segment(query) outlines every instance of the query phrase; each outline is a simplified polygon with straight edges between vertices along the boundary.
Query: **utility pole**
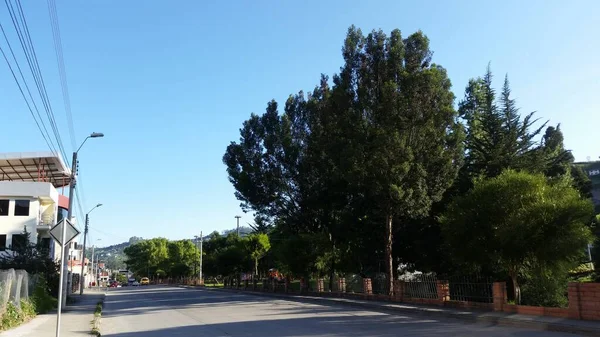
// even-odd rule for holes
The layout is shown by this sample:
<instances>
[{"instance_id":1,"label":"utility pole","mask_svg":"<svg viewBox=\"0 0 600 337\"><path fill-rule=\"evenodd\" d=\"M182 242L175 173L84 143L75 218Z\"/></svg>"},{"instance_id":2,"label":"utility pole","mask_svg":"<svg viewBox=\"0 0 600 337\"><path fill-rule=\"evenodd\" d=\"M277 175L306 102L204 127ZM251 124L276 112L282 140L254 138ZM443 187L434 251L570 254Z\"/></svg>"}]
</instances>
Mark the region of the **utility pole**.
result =
<instances>
[{"instance_id":1,"label":"utility pole","mask_svg":"<svg viewBox=\"0 0 600 337\"><path fill-rule=\"evenodd\" d=\"M85 218L84 240L83 246L82 257L81 278L83 278L83 279L80 283L80 295L83 295L84 286L84 267L85 263L86 247L86 240L89 227L89 215L92 211L98 207L102 206L102 204L98 204L88 212L86 213Z\"/></svg>"},{"instance_id":2,"label":"utility pole","mask_svg":"<svg viewBox=\"0 0 600 337\"><path fill-rule=\"evenodd\" d=\"M84 286L85 282L84 270L85 266L85 258L86 242L89 225L89 220L88 213L85 217L84 239L83 244L82 256L81 265L80 286L80 295L83 295Z\"/></svg>"},{"instance_id":3,"label":"utility pole","mask_svg":"<svg viewBox=\"0 0 600 337\"><path fill-rule=\"evenodd\" d=\"M57 314L56 337L60 337L61 315L62 307L66 305L67 289L67 280L68 270L67 261L69 257L69 252L65 244L67 224L64 222L61 233L61 249L62 255L60 273L59 294ZM71 174L71 178L69 190L69 198L67 220L72 221L73 206L75 181L77 166L77 151L73 152Z\"/></svg>"},{"instance_id":4,"label":"utility pole","mask_svg":"<svg viewBox=\"0 0 600 337\"><path fill-rule=\"evenodd\" d=\"M200 256L199 275L199 280L201 285L203 285L202 277L203 277L202 273L203 261L203 237L202 232L201 230L200 237Z\"/></svg>"},{"instance_id":5,"label":"utility pole","mask_svg":"<svg viewBox=\"0 0 600 337\"><path fill-rule=\"evenodd\" d=\"M62 253L60 279L59 287L56 332L56 337L60 337L61 317L61 312L63 307L66 306L67 294L67 284L68 268L67 261L69 257L69 252L65 244L67 224L63 224L61 235L61 251ZM77 170L77 162L78 152L89 138L99 138L105 135L101 133L93 132L84 140L77 150L73 152L72 160L71 177L69 192L69 198L67 219L72 222L73 209L74 191L76 182Z\"/></svg>"},{"instance_id":6,"label":"utility pole","mask_svg":"<svg viewBox=\"0 0 600 337\"><path fill-rule=\"evenodd\" d=\"M237 226L236 233L239 238L239 223L241 216L237 215L235 217L237 220Z\"/></svg>"},{"instance_id":7,"label":"utility pole","mask_svg":"<svg viewBox=\"0 0 600 337\"><path fill-rule=\"evenodd\" d=\"M94 280L96 275L94 273L95 269L94 268L94 259L95 245L92 245L92 250L91 267L90 274L92 275L91 279L91 283L94 283ZM90 269L89 267L88 269Z\"/></svg>"}]
</instances>

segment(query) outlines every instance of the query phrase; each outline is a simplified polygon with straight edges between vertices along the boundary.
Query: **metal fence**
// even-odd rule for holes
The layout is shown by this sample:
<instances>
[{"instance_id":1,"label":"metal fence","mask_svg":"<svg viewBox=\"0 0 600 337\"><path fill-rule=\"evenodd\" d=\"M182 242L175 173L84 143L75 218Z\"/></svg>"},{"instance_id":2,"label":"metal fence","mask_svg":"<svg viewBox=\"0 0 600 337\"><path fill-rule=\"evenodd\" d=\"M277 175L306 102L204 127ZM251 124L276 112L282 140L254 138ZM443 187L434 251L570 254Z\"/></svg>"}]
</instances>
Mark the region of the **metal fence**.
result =
<instances>
[{"instance_id":1,"label":"metal fence","mask_svg":"<svg viewBox=\"0 0 600 337\"><path fill-rule=\"evenodd\" d=\"M438 299L437 284L437 279L435 275L431 274L414 274L410 275L401 277L401 280L404 281L404 292L403 296L409 298L432 299Z\"/></svg>"},{"instance_id":2,"label":"metal fence","mask_svg":"<svg viewBox=\"0 0 600 337\"><path fill-rule=\"evenodd\" d=\"M463 277L452 277L448 278L450 300L457 301L464 301L484 303L493 303L493 295L492 291L493 285L493 279L483 277L476 275L475 276Z\"/></svg>"},{"instance_id":3,"label":"metal fence","mask_svg":"<svg viewBox=\"0 0 600 337\"><path fill-rule=\"evenodd\" d=\"M0 270L0 315L4 314L5 311L9 302L18 307L20 307L21 301L29 299L29 294L34 290L32 289L35 284L35 278L31 278L27 272L22 270L7 269L9 270Z\"/></svg>"},{"instance_id":4,"label":"metal fence","mask_svg":"<svg viewBox=\"0 0 600 337\"><path fill-rule=\"evenodd\" d=\"M363 284L363 277L357 274L351 274L346 276L346 291L350 293L364 293Z\"/></svg>"},{"instance_id":5,"label":"metal fence","mask_svg":"<svg viewBox=\"0 0 600 337\"><path fill-rule=\"evenodd\" d=\"M383 273L376 273L372 279L372 290L374 294L382 294L386 295L389 294L389 290L390 286L387 274Z\"/></svg>"}]
</instances>

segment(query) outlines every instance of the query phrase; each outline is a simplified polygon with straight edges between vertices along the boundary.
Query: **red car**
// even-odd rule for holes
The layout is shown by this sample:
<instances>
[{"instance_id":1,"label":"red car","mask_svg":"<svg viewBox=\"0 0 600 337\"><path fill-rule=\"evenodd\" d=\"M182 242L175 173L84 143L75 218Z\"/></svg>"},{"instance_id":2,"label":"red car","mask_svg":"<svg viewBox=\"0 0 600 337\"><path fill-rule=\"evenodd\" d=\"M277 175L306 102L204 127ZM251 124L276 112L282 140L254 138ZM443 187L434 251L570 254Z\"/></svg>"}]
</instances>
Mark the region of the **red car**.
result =
<instances>
[{"instance_id":1,"label":"red car","mask_svg":"<svg viewBox=\"0 0 600 337\"><path fill-rule=\"evenodd\" d=\"M118 282L116 281L112 281L109 283L109 287L112 288L117 288L118 286Z\"/></svg>"}]
</instances>

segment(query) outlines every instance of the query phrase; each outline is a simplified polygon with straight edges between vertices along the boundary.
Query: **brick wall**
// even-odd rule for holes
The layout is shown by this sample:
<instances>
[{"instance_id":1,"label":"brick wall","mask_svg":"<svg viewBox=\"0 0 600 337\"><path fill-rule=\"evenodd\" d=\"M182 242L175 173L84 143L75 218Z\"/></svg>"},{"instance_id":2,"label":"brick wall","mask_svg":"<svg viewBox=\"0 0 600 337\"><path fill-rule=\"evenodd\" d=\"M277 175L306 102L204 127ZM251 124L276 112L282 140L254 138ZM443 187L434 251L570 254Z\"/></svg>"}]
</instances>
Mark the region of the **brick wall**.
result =
<instances>
[{"instance_id":1,"label":"brick wall","mask_svg":"<svg viewBox=\"0 0 600 337\"><path fill-rule=\"evenodd\" d=\"M600 283L569 283L568 288L569 307L568 312L568 316L573 319L594 320L600 320Z\"/></svg>"},{"instance_id":2,"label":"brick wall","mask_svg":"<svg viewBox=\"0 0 600 337\"><path fill-rule=\"evenodd\" d=\"M600 320L600 283L569 283L568 288L569 308L561 308L542 307L507 304L506 282L495 282L492 287L493 303L483 303L452 300L449 295L448 281L437 281L437 299L404 298L404 283L400 281L394 281L394 293L392 297L382 294L373 294L371 279L367 278L363 279L363 293L350 293L339 290L345 289L345 281L342 277L338 282L338 291L332 292L324 292L323 279L318 279L316 289L304 293L313 296L340 297L352 299L401 302L437 306L444 306L465 309L477 309L529 315L544 316L588 320ZM276 289L273 284L265 280L262 291L270 291L292 293L287 283L281 290ZM236 287L233 283L229 286Z\"/></svg>"}]
</instances>

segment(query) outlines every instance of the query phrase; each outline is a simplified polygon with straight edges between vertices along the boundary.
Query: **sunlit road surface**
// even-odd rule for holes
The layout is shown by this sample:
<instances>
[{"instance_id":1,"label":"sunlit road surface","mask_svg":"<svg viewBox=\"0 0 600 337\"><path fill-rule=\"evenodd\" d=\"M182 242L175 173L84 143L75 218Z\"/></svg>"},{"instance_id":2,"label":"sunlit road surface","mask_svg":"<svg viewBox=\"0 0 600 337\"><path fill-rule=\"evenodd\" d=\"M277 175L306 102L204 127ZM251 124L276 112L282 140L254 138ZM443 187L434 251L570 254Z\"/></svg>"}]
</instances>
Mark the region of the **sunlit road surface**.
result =
<instances>
[{"instance_id":1,"label":"sunlit road surface","mask_svg":"<svg viewBox=\"0 0 600 337\"><path fill-rule=\"evenodd\" d=\"M159 286L142 287L111 289L106 299L101 326L102 336L109 337L219 337L254 336L258 337L279 336L283 337L302 336L318 337L323 336L359 336L363 337L404 336L482 336L489 337L502 336L525 337L572 337L576 335L532 330L492 325L468 323L464 321L415 315L392 314L340 306L310 304L271 298L216 291Z\"/></svg>"}]
</instances>

